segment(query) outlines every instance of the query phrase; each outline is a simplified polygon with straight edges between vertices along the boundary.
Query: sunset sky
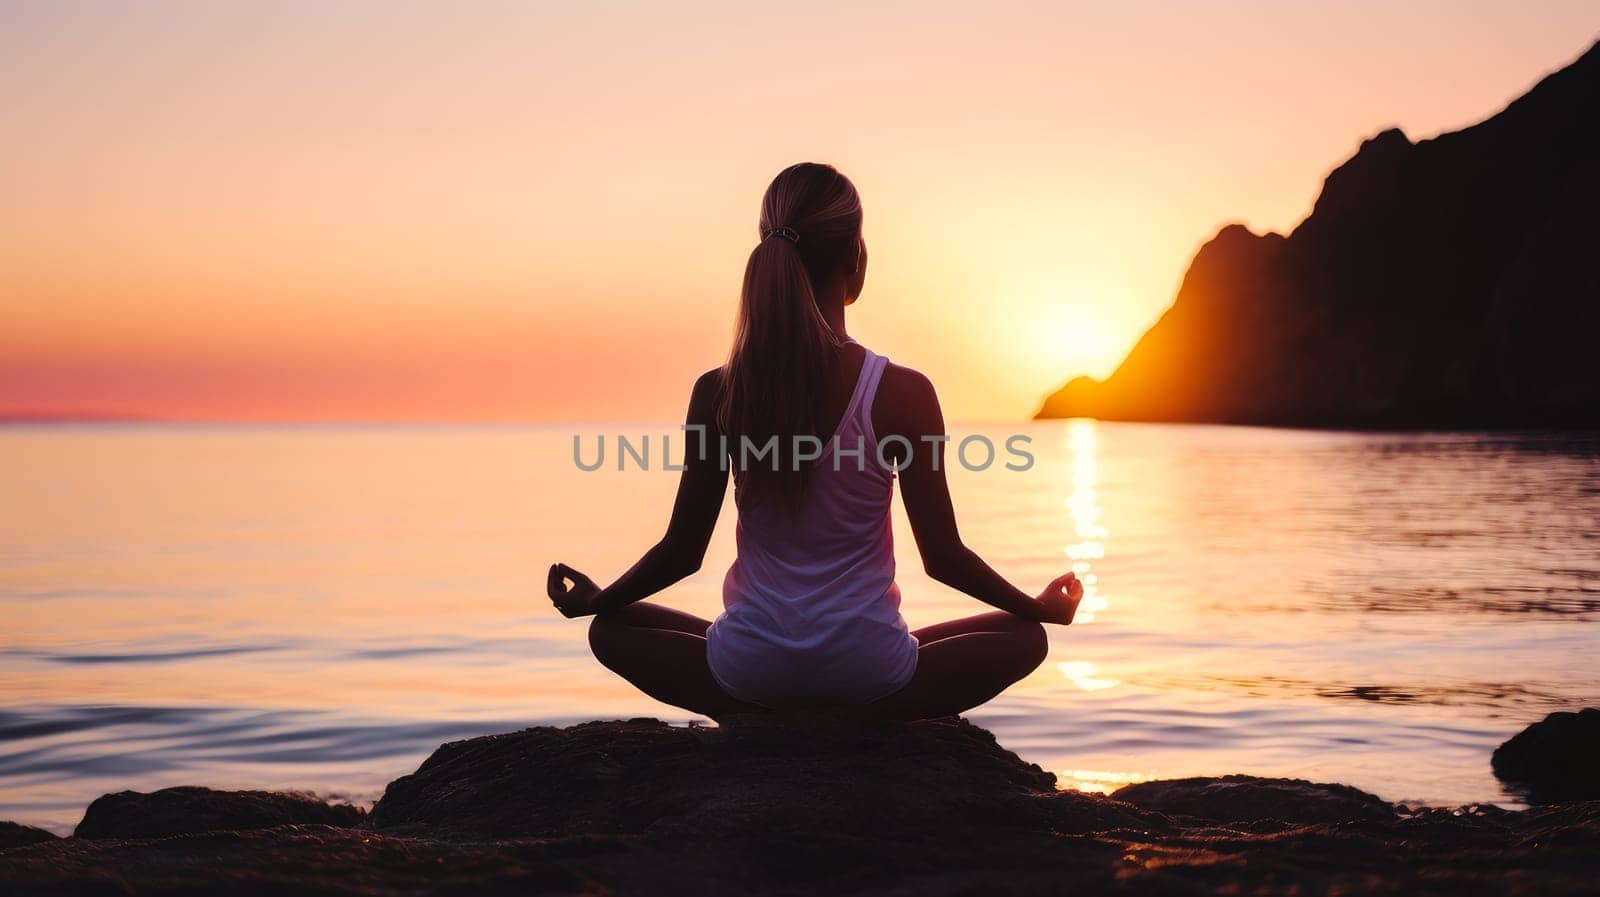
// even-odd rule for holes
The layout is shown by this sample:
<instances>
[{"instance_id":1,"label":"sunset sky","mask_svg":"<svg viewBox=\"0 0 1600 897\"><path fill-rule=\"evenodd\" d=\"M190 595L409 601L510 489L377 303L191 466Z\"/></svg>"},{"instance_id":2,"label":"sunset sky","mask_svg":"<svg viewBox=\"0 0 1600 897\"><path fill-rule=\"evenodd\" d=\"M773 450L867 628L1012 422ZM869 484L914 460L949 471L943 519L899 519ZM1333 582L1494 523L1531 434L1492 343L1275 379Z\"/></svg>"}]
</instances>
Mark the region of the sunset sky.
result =
<instances>
[{"instance_id":1,"label":"sunset sky","mask_svg":"<svg viewBox=\"0 0 1600 897\"><path fill-rule=\"evenodd\" d=\"M1022 418L1072 374L1106 374L1166 307L1195 248L1228 221L1286 230L1306 213L1324 175L1374 132L1398 124L1416 140L1483 119L1596 40L1600 15L1594 1L1391 3L904 3L866 9L811 3L0 3L0 412L89 412L189 419L528 420L671 419L681 414L693 376L723 360L762 190L779 168L801 159L834 162L862 189L872 267L850 331L870 347L931 374L954 420Z\"/></svg>"}]
</instances>

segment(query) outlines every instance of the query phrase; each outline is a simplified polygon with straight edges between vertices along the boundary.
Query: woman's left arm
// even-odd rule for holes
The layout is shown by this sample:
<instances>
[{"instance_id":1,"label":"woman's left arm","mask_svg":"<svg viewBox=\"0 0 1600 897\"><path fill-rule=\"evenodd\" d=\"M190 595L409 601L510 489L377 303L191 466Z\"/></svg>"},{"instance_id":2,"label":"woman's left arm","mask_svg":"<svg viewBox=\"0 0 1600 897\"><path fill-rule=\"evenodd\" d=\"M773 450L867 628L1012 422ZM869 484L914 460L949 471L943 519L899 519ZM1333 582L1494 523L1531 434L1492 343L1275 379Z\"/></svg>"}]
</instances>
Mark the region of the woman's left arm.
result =
<instances>
[{"instance_id":1,"label":"woman's left arm","mask_svg":"<svg viewBox=\"0 0 1600 897\"><path fill-rule=\"evenodd\" d=\"M722 375L718 369L701 376L695 384L686 417L688 427L682 471L673 510L665 535L613 584L601 590L584 574L562 564L551 565L548 583L549 594L558 609L569 618L612 612L659 592L700 569L724 500L728 473L719 452L720 439L715 414Z\"/></svg>"}]
</instances>

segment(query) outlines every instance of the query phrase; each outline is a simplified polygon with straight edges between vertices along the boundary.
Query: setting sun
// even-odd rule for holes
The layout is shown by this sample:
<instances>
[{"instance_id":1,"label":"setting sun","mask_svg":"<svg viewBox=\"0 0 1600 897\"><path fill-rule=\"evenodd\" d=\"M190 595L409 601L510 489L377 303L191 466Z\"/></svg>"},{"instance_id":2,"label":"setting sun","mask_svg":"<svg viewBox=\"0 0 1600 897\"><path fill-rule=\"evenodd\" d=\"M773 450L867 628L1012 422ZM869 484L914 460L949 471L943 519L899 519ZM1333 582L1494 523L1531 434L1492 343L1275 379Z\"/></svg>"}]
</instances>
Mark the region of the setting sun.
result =
<instances>
[{"instance_id":1,"label":"setting sun","mask_svg":"<svg viewBox=\"0 0 1600 897\"><path fill-rule=\"evenodd\" d=\"M1098 300L1061 300L1037 311L1037 319L1029 331L1029 339L1035 352L1059 378L1064 370L1099 377L1109 374L1123 358L1140 332L1143 322L1122 321L1118 327L1108 323L1108 318L1126 307Z\"/></svg>"}]
</instances>

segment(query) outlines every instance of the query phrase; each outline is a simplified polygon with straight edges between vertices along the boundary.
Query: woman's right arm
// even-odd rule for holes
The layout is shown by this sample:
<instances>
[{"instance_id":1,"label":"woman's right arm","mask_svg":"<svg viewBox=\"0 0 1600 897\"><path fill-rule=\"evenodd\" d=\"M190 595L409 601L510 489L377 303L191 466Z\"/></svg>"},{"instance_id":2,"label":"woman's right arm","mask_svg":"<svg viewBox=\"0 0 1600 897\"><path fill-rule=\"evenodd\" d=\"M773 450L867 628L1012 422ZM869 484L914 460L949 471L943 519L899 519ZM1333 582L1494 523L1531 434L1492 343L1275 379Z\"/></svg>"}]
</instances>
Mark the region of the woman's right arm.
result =
<instances>
[{"instance_id":1,"label":"woman's right arm","mask_svg":"<svg viewBox=\"0 0 1600 897\"><path fill-rule=\"evenodd\" d=\"M563 564L551 565L548 578L548 595L567 618L613 612L665 589L700 569L722 507L728 479L727 465L718 450L720 436L716 422L716 405L721 387L721 372L713 370L700 377L692 392L686 423L684 460L677 494L665 535L611 586L601 589L590 578ZM698 435L689 437L688 428L698 428Z\"/></svg>"},{"instance_id":2,"label":"woman's right arm","mask_svg":"<svg viewBox=\"0 0 1600 897\"><path fill-rule=\"evenodd\" d=\"M890 433L904 436L912 445L911 460L899 473L902 496L926 573L932 578L999 609L1030 620L1065 624L1070 623L1083 589L1071 572L1056 578L1037 599L1028 595L1006 580L961 540L945 474L944 455L946 432L940 404L932 384L922 373L893 364L885 374L881 403L875 402L874 419L880 421L879 439Z\"/></svg>"}]
</instances>

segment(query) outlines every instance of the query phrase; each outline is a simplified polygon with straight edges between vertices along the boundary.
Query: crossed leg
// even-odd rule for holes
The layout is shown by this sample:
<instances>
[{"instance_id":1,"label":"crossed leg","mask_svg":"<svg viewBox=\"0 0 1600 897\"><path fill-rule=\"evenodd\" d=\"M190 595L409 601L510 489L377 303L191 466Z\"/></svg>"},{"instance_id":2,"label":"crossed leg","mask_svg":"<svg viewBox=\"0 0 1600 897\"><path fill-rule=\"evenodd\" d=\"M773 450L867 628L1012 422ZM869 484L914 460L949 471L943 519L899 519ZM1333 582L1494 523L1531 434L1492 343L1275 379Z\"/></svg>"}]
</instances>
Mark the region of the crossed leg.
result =
<instances>
[{"instance_id":1,"label":"crossed leg","mask_svg":"<svg viewBox=\"0 0 1600 897\"><path fill-rule=\"evenodd\" d=\"M734 699L712 678L706 657L706 632L710 622L694 615L646 602L638 602L617 611L593 618L589 630L589 643L597 660L654 699L716 719L729 713L758 712L763 708Z\"/></svg>"},{"instance_id":2,"label":"crossed leg","mask_svg":"<svg viewBox=\"0 0 1600 897\"><path fill-rule=\"evenodd\" d=\"M987 702L1037 668L1048 653L1048 639L1042 624L998 611L924 627L913 632L919 642L918 666L912 681L903 688L871 705L876 714L895 719L922 719L955 715Z\"/></svg>"},{"instance_id":3,"label":"crossed leg","mask_svg":"<svg viewBox=\"0 0 1600 897\"><path fill-rule=\"evenodd\" d=\"M1048 650L1048 640L1042 625L1003 612L993 612L925 627L914 632L920 644L916 675L906 687L870 705L872 714L895 719L924 719L958 714L987 702L1040 666ZM732 698L711 676L706 658L706 632L710 621L659 605L641 602L593 619L589 631L590 646L597 660L654 699L714 718L734 713L760 712L763 708Z\"/></svg>"}]
</instances>

